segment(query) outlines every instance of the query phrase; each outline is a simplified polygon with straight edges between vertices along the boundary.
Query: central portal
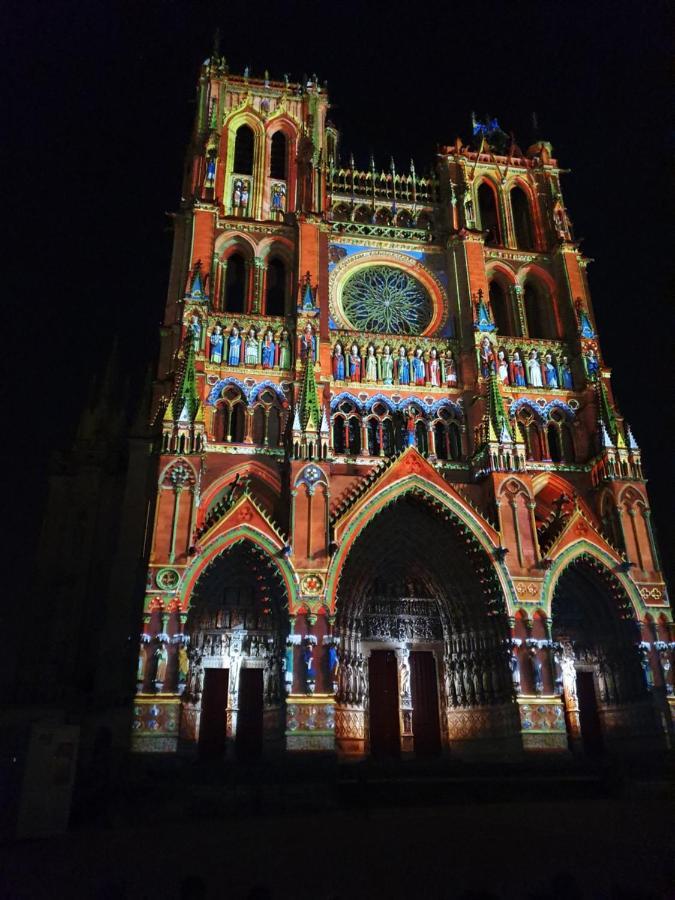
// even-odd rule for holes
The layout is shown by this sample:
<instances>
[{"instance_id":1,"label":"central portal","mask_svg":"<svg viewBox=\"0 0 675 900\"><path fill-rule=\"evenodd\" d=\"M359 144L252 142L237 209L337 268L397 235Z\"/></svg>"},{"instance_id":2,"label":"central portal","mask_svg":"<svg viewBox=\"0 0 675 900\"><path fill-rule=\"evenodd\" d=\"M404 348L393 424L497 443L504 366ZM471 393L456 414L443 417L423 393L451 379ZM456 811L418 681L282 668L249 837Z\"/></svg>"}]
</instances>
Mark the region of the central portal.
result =
<instances>
[{"instance_id":1,"label":"central portal","mask_svg":"<svg viewBox=\"0 0 675 900\"><path fill-rule=\"evenodd\" d=\"M441 751L438 684L434 655L428 651L413 651L410 655L413 711L412 722L414 741L414 752L417 757L431 757L439 755Z\"/></svg>"}]
</instances>

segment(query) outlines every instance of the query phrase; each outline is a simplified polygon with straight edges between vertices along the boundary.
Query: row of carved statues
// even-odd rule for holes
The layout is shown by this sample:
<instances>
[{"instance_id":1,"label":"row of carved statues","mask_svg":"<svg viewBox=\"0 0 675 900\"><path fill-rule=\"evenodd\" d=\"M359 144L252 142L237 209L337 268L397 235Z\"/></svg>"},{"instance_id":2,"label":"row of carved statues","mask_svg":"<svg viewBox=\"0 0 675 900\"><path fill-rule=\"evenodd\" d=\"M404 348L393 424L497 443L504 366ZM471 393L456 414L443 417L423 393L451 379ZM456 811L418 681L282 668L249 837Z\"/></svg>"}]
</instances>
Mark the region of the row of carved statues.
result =
<instances>
[{"instance_id":1,"label":"row of carved statues","mask_svg":"<svg viewBox=\"0 0 675 900\"><path fill-rule=\"evenodd\" d=\"M389 343L380 348L371 343L363 350L354 342L346 353L341 341L333 346L332 359L332 373L334 380L339 381L408 385L425 385L433 387L457 387L457 367L452 350L447 349L441 353L435 346L426 353L420 346L413 350L401 345L396 351Z\"/></svg>"},{"instance_id":2,"label":"row of carved statues","mask_svg":"<svg viewBox=\"0 0 675 900\"><path fill-rule=\"evenodd\" d=\"M574 382L570 360L566 354L556 355L548 351L541 353L535 349L528 350L525 359L519 350L508 351L503 348L496 349L488 337L484 337L477 352L481 377L486 378L495 373L501 383L508 386L521 386L557 388L574 390ZM594 350L590 349L585 352L583 359L586 372L590 379L596 379L599 373L599 362Z\"/></svg>"}]
</instances>

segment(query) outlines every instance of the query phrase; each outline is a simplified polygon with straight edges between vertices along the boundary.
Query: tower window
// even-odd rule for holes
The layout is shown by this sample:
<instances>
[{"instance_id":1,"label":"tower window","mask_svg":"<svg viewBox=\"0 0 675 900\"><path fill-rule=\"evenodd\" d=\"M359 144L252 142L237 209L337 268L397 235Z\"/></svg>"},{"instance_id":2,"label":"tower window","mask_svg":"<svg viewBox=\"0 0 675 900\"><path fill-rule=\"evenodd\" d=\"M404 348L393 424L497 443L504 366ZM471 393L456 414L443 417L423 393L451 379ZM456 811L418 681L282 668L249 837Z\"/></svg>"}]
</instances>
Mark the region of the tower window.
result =
<instances>
[{"instance_id":1,"label":"tower window","mask_svg":"<svg viewBox=\"0 0 675 900\"><path fill-rule=\"evenodd\" d=\"M287 140L285 135L281 131L277 131L272 137L271 141L270 158L270 176L275 179L284 180L287 178Z\"/></svg>"},{"instance_id":2,"label":"tower window","mask_svg":"<svg viewBox=\"0 0 675 900\"><path fill-rule=\"evenodd\" d=\"M558 335L552 299L542 288L529 282L524 287L524 298L529 337L552 340L557 339Z\"/></svg>"},{"instance_id":3,"label":"tower window","mask_svg":"<svg viewBox=\"0 0 675 900\"><path fill-rule=\"evenodd\" d=\"M266 288L265 309L266 315L283 316L285 312L286 278L286 268L282 260L275 258L269 262L267 269Z\"/></svg>"},{"instance_id":4,"label":"tower window","mask_svg":"<svg viewBox=\"0 0 675 900\"><path fill-rule=\"evenodd\" d=\"M231 312L240 313L244 311L246 290L246 266L243 258L240 254L236 253L228 258L225 281L225 300L224 307L227 312Z\"/></svg>"},{"instance_id":5,"label":"tower window","mask_svg":"<svg viewBox=\"0 0 675 900\"><path fill-rule=\"evenodd\" d=\"M485 240L486 245L491 246L501 245L498 215L495 192L488 183L482 182L478 189L478 203L480 215L480 222L482 230L487 232Z\"/></svg>"},{"instance_id":6,"label":"tower window","mask_svg":"<svg viewBox=\"0 0 675 900\"><path fill-rule=\"evenodd\" d=\"M515 331L510 313L510 304L504 287L498 281L494 280L489 283L489 297L494 321L500 335L514 335Z\"/></svg>"},{"instance_id":7,"label":"tower window","mask_svg":"<svg viewBox=\"0 0 675 900\"><path fill-rule=\"evenodd\" d=\"M533 245L530 211L530 209L527 197L523 189L519 187L514 187L510 193L511 205L515 235L516 240L516 244L519 249L532 249Z\"/></svg>"},{"instance_id":8,"label":"tower window","mask_svg":"<svg viewBox=\"0 0 675 900\"><path fill-rule=\"evenodd\" d=\"M254 142L254 135L252 129L246 125L241 125L236 133L234 157L234 172L243 175L253 175Z\"/></svg>"}]
</instances>

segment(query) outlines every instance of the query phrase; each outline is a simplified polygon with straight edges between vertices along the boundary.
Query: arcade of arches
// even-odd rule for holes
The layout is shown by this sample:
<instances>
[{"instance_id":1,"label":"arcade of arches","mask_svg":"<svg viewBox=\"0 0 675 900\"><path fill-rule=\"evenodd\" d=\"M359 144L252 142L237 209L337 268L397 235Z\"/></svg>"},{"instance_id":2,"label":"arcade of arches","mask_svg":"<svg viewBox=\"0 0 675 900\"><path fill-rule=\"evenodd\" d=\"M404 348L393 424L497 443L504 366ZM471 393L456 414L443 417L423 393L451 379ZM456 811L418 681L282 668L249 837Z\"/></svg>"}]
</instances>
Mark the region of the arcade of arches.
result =
<instances>
[{"instance_id":1,"label":"arcade of arches","mask_svg":"<svg viewBox=\"0 0 675 900\"><path fill-rule=\"evenodd\" d=\"M509 757L523 748L566 749L588 754L657 735L659 709L650 701L647 686L666 688L670 667L640 651L640 631L629 599L616 576L590 556L582 555L565 567L555 586L550 622L540 609L531 619L521 610L510 620L495 564L469 528L456 515L422 491L410 491L383 508L361 531L346 557L338 589L336 617L289 614L287 594L275 559L245 539L218 555L197 581L175 667L182 707L181 742L207 756L229 753L246 760L287 747L299 739L298 712L325 716L322 749L334 747L340 755L385 757L453 755ZM549 716L548 734L538 734L534 707ZM430 556L428 546L443 548Z\"/></svg>"}]
</instances>

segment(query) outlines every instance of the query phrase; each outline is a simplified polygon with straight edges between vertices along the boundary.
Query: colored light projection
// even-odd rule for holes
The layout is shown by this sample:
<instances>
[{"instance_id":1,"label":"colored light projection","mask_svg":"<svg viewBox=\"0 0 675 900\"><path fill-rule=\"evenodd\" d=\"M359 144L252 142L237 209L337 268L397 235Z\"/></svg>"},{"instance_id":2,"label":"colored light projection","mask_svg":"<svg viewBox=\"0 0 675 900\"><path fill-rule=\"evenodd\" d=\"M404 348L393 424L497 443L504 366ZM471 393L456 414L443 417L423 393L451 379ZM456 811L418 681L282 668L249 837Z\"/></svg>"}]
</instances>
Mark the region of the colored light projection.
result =
<instances>
[{"instance_id":1,"label":"colored light projection","mask_svg":"<svg viewBox=\"0 0 675 900\"><path fill-rule=\"evenodd\" d=\"M360 270L348 279L344 287L342 297L342 308L345 316L355 330L406 335L421 334L432 319L433 309L430 297L420 283L405 271L391 266L374 266Z\"/></svg>"}]
</instances>

